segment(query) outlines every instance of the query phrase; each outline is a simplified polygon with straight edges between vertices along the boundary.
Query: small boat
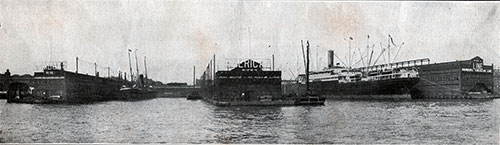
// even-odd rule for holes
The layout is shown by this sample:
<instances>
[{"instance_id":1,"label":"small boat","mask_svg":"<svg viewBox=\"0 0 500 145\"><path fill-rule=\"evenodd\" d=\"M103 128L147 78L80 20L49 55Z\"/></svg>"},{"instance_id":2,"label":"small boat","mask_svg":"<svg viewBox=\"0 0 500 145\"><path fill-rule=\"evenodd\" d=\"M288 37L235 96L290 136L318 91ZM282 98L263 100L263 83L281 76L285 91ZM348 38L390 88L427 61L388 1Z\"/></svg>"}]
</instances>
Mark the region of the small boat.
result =
<instances>
[{"instance_id":1,"label":"small boat","mask_svg":"<svg viewBox=\"0 0 500 145\"><path fill-rule=\"evenodd\" d=\"M140 100L151 99L155 97L156 91L148 89L149 88L145 88L131 87L133 88L127 87L125 87L120 89L120 100Z\"/></svg>"},{"instance_id":2,"label":"small boat","mask_svg":"<svg viewBox=\"0 0 500 145\"><path fill-rule=\"evenodd\" d=\"M130 59L130 54L131 50L130 49L128 50L129 62L130 70L132 87L129 87L124 85L119 91L119 100L127 100L125 101L134 100L139 100L152 99L156 97L156 91L148 86L146 82L147 78L146 57L144 58L144 62L146 79L145 79L143 74L139 74L139 69L137 63L137 49L135 52L136 65L137 73L138 74L136 80L135 78L135 82L133 79L134 77L132 73L132 67Z\"/></svg>"},{"instance_id":3,"label":"small boat","mask_svg":"<svg viewBox=\"0 0 500 145\"><path fill-rule=\"evenodd\" d=\"M321 96L312 94L304 94L306 95L297 98L295 102L295 105L324 105L325 101L326 101L326 97Z\"/></svg>"},{"instance_id":4,"label":"small boat","mask_svg":"<svg viewBox=\"0 0 500 145\"><path fill-rule=\"evenodd\" d=\"M295 105L324 105L325 101L326 101L326 97L317 95L311 92L309 88L309 53L310 49L309 47L309 43L307 40L306 53L306 61L305 59L306 65L305 75L306 77L306 92L302 95L298 96L295 101Z\"/></svg>"},{"instance_id":5,"label":"small boat","mask_svg":"<svg viewBox=\"0 0 500 145\"><path fill-rule=\"evenodd\" d=\"M7 99L7 91L0 91L0 99Z\"/></svg>"},{"instance_id":6,"label":"small boat","mask_svg":"<svg viewBox=\"0 0 500 145\"><path fill-rule=\"evenodd\" d=\"M197 92L193 92L189 94L187 96L186 94L186 99L189 100L197 100L202 99L202 96Z\"/></svg>"}]
</instances>

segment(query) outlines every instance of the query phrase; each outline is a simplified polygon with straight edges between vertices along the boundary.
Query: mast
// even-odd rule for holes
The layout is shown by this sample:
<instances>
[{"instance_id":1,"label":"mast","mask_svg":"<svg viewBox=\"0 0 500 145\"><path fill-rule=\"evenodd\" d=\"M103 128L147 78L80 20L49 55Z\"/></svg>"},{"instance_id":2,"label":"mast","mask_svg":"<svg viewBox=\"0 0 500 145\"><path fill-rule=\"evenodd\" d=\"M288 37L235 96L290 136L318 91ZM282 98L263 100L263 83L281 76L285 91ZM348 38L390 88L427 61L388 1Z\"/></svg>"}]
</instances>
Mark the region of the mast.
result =
<instances>
[{"instance_id":1,"label":"mast","mask_svg":"<svg viewBox=\"0 0 500 145\"><path fill-rule=\"evenodd\" d=\"M306 92L308 95L309 91L309 60L310 48L309 41L307 41L306 44L306 52L307 50L306 55Z\"/></svg>"},{"instance_id":2,"label":"mast","mask_svg":"<svg viewBox=\"0 0 500 145\"><path fill-rule=\"evenodd\" d=\"M306 65L306 60L305 56L304 47L303 40L301 40L302 51L304 64L305 65ZM305 66L303 66L305 67L307 66Z\"/></svg>"},{"instance_id":3,"label":"mast","mask_svg":"<svg viewBox=\"0 0 500 145\"><path fill-rule=\"evenodd\" d=\"M215 57L216 57L214 53L213 58L213 68L211 69L213 69L212 73L213 71L212 80L215 80L216 70L216 61Z\"/></svg>"},{"instance_id":4,"label":"mast","mask_svg":"<svg viewBox=\"0 0 500 145\"><path fill-rule=\"evenodd\" d=\"M137 79L135 80L139 80L139 71L138 67L137 54L137 50L136 48L135 55L136 68L137 74Z\"/></svg>"},{"instance_id":5,"label":"mast","mask_svg":"<svg viewBox=\"0 0 500 145\"><path fill-rule=\"evenodd\" d=\"M351 45L350 47L351 43L352 37L348 38L350 39L349 41L348 52L349 53L348 56L348 64L349 66L348 65L350 71L351 63Z\"/></svg>"},{"instance_id":6,"label":"mast","mask_svg":"<svg viewBox=\"0 0 500 145\"><path fill-rule=\"evenodd\" d=\"M129 65L130 71L131 81L133 81L133 72L131 64L130 52L133 50L129 49L128 50Z\"/></svg>"},{"instance_id":7,"label":"mast","mask_svg":"<svg viewBox=\"0 0 500 145\"><path fill-rule=\"evenodd\" d=\"M147 70L146 57L145 55L144 57L144 61L145 75L145 79L148 80Z\"/></svg>"},{"instance_id":8,"label":"mast","mask_svg":"<svg viewBox=\"0 0 500 145\"><path fill-rule=\"evenodd\" d=\"M392 36L388 35L389 39L388 40L388 64L390 64L391 63L390 58L391 58L390 55L390 37Z\"/></svg>"},{"instance_id":9,"label":"mast","mask_svg":"<svg viewBox=\"0 0 500 145\"><path fill-rule=\"evenodd\" d=\"M366 54L367 58L369 55L369 39L370 37L368 33L367 35L367 44L366 48L367 48L366 52L367 56ZM367 64L366 67L369 67L370 66L369 62L370 64L369 60L367 60Z\"/></svg>"},{"instance_id":10,"label":"mast","mask_svg":"<svg viewBox=\"0 0 500 145\"><path fill-rule=\"evenodd\" d=\"M372 49L369 60L368 65L369 67L371 65L372 57L374 52L373 48L376 46L374 45L373 44Z\"/></svg>"},{"instance_id":11,"label":"mast","mask_svg":"<svg viewBox=\"0 0 500 145\"><path fill-rule=\"evenodd\" d=\"M350 41L349 39L349 49L348 62L349 66L348 66L350 71L351 68L352 66L352 61L351 57L352 59L351 52L351 41L354 39L351 37L349 37Z\"/></svg>"},{"instance_id":12,"label":"mast","mask_svg":"<svg viewBox=\"0 0 500 145\"><path fill-rule=\"evenodd\" d=\"M195 88L196 82L195 74L196 72L195 66L193 66L193 88Z\"/></svg>"}]
</instances>

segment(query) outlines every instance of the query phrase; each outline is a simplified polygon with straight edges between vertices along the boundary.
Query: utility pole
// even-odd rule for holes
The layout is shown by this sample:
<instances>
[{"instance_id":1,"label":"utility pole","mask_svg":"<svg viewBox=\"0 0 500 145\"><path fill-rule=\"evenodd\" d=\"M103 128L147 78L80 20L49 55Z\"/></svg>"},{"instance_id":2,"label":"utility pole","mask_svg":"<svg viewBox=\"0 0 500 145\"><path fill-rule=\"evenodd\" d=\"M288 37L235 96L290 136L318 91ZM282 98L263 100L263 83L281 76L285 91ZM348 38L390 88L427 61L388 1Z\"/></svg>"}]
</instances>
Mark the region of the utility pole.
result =
<instances>
[{"instance_id":1,"label":"utility pole","mask_svg":"<svg viewBox=\"0 0 500 145\"><path fill-rule=\"evenodd\" d=\"M274 63L274 53L272 56L272 70L273 72L275 68Z\"/></svg>"}]
</instances>

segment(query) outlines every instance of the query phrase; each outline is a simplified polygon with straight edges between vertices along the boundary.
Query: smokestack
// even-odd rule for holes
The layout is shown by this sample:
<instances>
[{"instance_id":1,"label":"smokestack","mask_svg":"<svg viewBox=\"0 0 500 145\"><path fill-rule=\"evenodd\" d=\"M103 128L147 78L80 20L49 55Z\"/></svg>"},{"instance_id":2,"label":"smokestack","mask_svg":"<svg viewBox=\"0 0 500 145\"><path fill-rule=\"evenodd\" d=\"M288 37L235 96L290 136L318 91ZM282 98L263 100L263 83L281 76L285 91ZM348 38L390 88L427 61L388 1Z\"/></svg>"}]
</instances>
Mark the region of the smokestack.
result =
<instances>
[{"instance_id":1,"label":"smokestack","mask_svg":"<svg viewBox=\"0 0 500 145\"><path fill-rule=\"evenodd\" d=\"M334 61L334 51L333 50L329 50L328 53L328 68L333 68L335 64Z\"/></svg>"}]
</instances>

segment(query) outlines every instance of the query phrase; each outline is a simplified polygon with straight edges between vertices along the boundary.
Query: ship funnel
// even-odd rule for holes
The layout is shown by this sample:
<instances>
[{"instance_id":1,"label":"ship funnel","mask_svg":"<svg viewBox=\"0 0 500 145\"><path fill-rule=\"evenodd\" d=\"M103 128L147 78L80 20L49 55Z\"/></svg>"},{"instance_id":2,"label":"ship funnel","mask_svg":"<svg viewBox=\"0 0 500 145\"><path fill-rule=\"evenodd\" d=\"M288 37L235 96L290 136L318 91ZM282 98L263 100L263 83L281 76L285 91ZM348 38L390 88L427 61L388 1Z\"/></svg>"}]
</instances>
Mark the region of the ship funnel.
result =
<instances>
[{"instance_id":1,"label":"ship funnel","mask_svg":"<svg viewBox=\"0 0 500 145\"><path fill-rule=\"evenodd\" d=\"M334 51L333 50L329 50L328 53L328 68L333 68L334 66Z\"/></svg>"}]
</instances>

